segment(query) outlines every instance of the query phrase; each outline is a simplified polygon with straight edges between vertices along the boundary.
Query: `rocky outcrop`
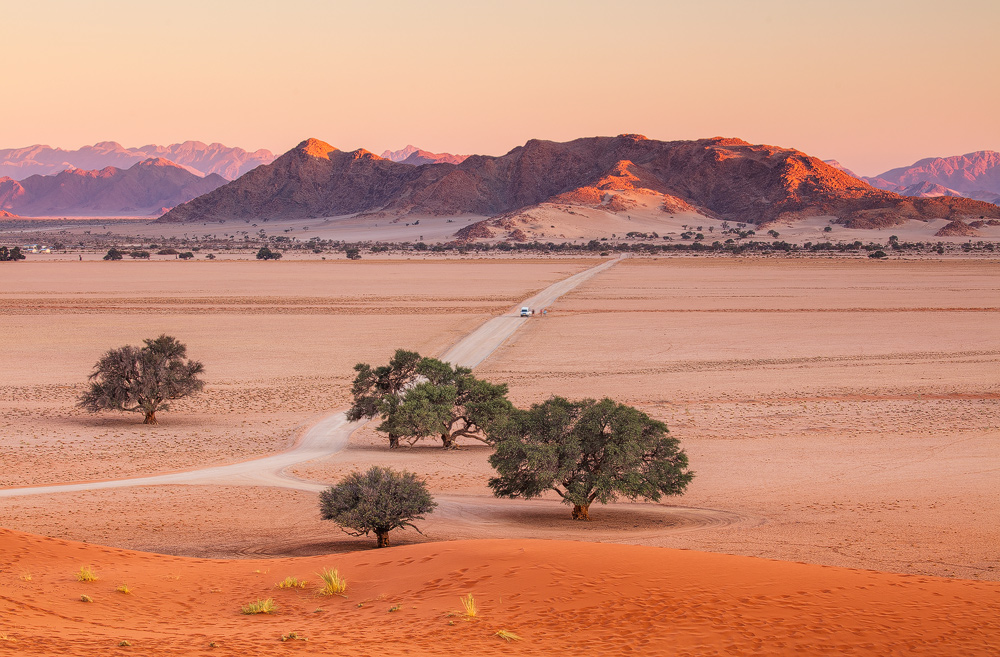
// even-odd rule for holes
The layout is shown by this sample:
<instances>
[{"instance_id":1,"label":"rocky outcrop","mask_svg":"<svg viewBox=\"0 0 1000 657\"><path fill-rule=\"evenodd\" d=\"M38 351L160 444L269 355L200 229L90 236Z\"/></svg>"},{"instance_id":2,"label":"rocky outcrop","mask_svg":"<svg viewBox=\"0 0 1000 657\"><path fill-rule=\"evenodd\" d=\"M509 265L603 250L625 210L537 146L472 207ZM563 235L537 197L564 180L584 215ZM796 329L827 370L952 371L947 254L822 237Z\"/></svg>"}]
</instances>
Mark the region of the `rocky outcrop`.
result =
<instances>
[{"instance_id":1,"label":"rocky outcrop","mask_svg":"<svg viewBox=\"0 0 1000 657\"><path fill-rule=\"evenodd\" d=\"M999 207L962 198L907 198L871 186L800 151L724 138L668 142L650 140L638 134L578 139L564 144L534 139L500 157L472 155L459 164L435 164L416 167L384 159L363 150L345 153L315 139L307 140L278 159L201 198L177 207L159 221L210 221L232 218L281 218L331 216L356 213L495 216L549 202L591 204L611 202L611 191L645 191L671 198L670 208L692 207L709 216L756 224L821 214L835 216L842 222L888 222L931 217L1000 216Z\"/></svg>"},{"instance_id":2,"label":"rocky outcrop","mask_svg":"<svg viewBox=\"0 0 1000 657\"><path fill-rule=\"evenodd\" d=\"M935 237L968 236L978 236L979 234L973 227L960 220L953 220L935 233Z\"/></svg>"},{"instance_id":3,"label":"rocky outcrop","mask_svg":"<svg viewBox=\"0 0 1000 657\"><path fill-rule=\"evenodd\" d=\"M150 158L125 170L112 167L95 170L72 169L50 176L35 175L20 181L4 178L0 179L0 208L24 216L135 216L150 215L160 210L194 198L225 184L226 180L216 174L200 177L184 168L162 158Z\"/></svg>"}]
</instances>

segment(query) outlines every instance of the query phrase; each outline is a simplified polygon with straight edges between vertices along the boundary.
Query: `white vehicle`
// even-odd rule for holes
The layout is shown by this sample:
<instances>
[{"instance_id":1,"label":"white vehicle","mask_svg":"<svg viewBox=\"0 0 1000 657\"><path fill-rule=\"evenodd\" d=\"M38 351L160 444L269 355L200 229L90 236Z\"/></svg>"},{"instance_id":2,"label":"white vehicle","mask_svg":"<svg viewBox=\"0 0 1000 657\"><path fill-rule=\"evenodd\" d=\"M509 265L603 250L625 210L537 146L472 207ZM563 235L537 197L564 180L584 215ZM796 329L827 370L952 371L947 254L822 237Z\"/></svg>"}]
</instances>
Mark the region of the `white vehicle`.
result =
<instances>
[{"instance_id":1,"label":"white vehicle","mask_svg":"<svg viewBox=\"0 0 1000 657\"><path fill-rule=\"evenodd\" d=\"M530 316L531 314L531 309L528 307L522 307L520 311L520 316L525 317Z\"/></svg>"}]
</instances>

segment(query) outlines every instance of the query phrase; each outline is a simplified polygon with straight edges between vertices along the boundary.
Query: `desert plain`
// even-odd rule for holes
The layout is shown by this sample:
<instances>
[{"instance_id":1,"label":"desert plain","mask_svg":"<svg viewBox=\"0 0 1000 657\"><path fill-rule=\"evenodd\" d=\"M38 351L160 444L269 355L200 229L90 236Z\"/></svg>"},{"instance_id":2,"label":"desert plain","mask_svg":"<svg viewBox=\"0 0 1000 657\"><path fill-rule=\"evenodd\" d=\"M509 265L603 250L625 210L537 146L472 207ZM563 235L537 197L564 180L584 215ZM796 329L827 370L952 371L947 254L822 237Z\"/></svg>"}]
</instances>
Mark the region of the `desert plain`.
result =
<instances>
[{"instance_id":1,"label":"desert plain","mask_svg":"<svg viewBox=\"0 0 1000 657\"><path fill-rule=\"evenodd\" d=\"M440 506L413 530L396 532L387 551L319 519L316 493L292 488L198 484L14 496L0 499L0 651L30 654L334 654L448 654L467 649L489 654L868 654L985 655L1000 652L1000 564L996 558L1000 446L1000 262L983 258L902 259L640 257L623 259L552 303L475 368L476 376L508 384L511 401L523 407L551 396L614 398L666 422L687 452L696 477L684 495L655 502L593 506L590 523L574 522L558 498L498 501L489 493L489 447L471 440L448 452L432 441L393 451L370 425L353 432L346 450L288 469L301 480L330 484L350 471L381 463L418 472L427 482ZM602 262L600 258L443 260L115 262L29 261L4 266L0 305L0 485L6 488L136 477L248 460L289 449L315 422L348 405L355 362L382 363L399 347L440 356L469 332L547 286ZM151 428L134 415L90 414L73 407L97 358L106 350L165 333L176 336L206 368L204 393L178 402ZM316 571L338 566L349 580L348 598L315 596ZM240 615L241 604L274 597L280 609L268 617ZM482 605L478 619L449 615L470 592ZM274 588L286 575L311 580L305 591ZM91 565L102 579L77 583L75 572ZM513 630L522 640L506 643L496 631Z\"/></svg>"}]
</instances>

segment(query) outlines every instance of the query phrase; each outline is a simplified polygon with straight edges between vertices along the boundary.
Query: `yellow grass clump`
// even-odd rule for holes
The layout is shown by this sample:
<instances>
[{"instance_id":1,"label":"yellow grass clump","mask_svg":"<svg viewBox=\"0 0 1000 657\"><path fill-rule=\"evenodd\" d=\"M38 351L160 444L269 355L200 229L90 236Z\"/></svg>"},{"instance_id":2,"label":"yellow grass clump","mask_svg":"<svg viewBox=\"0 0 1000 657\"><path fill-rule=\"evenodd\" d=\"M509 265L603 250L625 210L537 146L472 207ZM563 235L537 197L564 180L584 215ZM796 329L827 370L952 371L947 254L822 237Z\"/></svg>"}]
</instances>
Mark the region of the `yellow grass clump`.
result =
<instances>
[{"instance_id":1,"label":"yellow grass clump","mask_svg":"<svg viewBox=\"0 0 1000 657\"><path fill-rule=\"evenodd\" d=\"M318 574L324 583L323 587L319 591L320 595L335 595L346 596L347 580L342 577L337 569L325 569Z\"/></svg>"},{"instance_id":2,"label":"yellow grass clump","mask_svg":"<svg viewBox=\"0 0 1000 657\"><path fill-rule=\"evenodd\" d=\"M277 611L277 607L272 598L269 598L265 600L258 599L257 601L249 603L241 608L241 613L246 615L265 614L270 614Z\"/></svg>"}]
</instances>

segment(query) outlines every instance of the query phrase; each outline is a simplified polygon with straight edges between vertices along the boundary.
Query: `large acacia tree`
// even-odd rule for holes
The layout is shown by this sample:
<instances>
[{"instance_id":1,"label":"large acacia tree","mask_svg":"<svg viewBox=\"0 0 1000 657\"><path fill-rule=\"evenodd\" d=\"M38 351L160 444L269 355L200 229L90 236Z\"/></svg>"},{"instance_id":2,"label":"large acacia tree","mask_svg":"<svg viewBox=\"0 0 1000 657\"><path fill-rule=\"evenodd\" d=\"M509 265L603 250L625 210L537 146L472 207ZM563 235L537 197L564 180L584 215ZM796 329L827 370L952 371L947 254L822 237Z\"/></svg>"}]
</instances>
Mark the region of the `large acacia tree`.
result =
<instances>
[{"instance_id":1,"label":"large acacia tree","mask_svg":"<svg viewBox=\"0 0 1000 657\"><path fill-rule=\"evenodd\" d=\"M352 387L354 403L347 415L349 420L379 417L383 420L376 430L388 433L390 447L398 447L401 439L408 439L411 444L422 438L439 437L444 448L454 448L457 437L464 436L488 442L487 427L502 420L514 408L506 398L507 388L506 384L494 384L475 378L469 369L431 358L421 358L418 353L399 349L387 365L374 368L364 362L354 366L357 374Z\"/></svg>"},{"instance_id":2,"label":"large acacia tree","mask_svg":"<svg viewBox=\"0 0 1000 657\"><path fill-rule=\"evenodd\" d=\"M93 372L89 377L89 387L80 397L78 405L89 411L114 410L143 413L143 424L157 425L156 411L170 409L167 401L188 396L202 390L204 383L198 376L205 370L201 362L186 359L186 346L173 337L162 335L155 339L145 339L143 347L127 346L109 350L97 363Z\"/></svg>"},{"instance_id":3,"label":"large acacia tree","mask_svg":"<svg viewBox=\"0 0 1000 657\"><path fill-rule=\"evenodd\" d=\"M633 500L641 498L657 501L663 496L681 494L693 477L686 454L679 447L679 442L668 434L667 426L635 408L606 399L575 401L554 397L527 410L518 410L508 416L507 420L491 429L495 451L489 460L499 475L488 482L497 497L537 497L547 490L554 490L565 503L573 505L572 518L589 521L589 507L594 502L607 503L621 497Z\"/></svg>"}]
</instances>

